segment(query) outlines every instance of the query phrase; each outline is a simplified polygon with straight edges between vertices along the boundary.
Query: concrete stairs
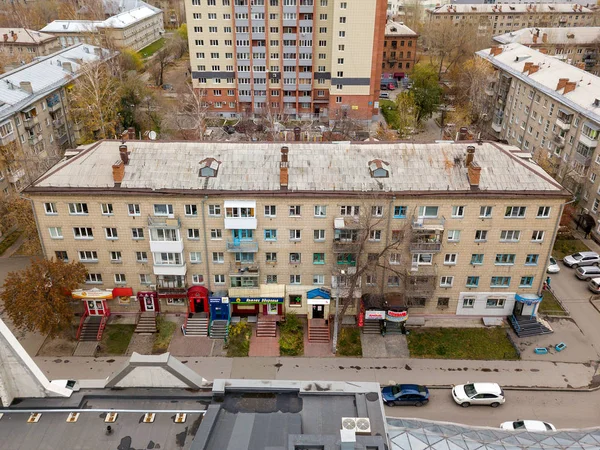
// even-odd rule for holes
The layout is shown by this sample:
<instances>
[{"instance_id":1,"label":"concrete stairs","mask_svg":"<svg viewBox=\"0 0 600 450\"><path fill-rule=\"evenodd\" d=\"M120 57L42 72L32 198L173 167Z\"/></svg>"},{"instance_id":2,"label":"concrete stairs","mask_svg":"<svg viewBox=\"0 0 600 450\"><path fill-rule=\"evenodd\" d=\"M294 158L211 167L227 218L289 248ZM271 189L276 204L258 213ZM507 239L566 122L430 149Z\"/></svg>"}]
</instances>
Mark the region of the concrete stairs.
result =
<instances>
[{"instance_id":1,"label":"concrete stairs","mask_svg":"<svg viewBox=\"0 0 600 450\"><path fill-rule=\"evenodd\" d=\"M308 338L309 342L319 343L326 343L330 342L330 331L329 327L324 320L318 320L310 319L308 327Z\"/></svg>"},{"instance_id":2,"label":"concrete stairs","mask_svg":"<svg viewBox=\"0 0 600 450\"><path fill-rule=\"evenodd\" d=\"M185 327L186 336L208 336L209 324L209 317L205 314L196 314L187 319L187 323Z\"/></svg>"},{"instance_id":3,"label":"concrete stairs","mask_svg":"<svg viewBox=\"0 0 600 450\"><path fill-rule=\"evenodd\" d=\"M89 316L85 321L82 327L81 332L79 337L79 341L98 341L98 333L102 320L102 316Z\"/></svg>"},{"instance_id":4,"label":"concrete stairs","mask_svg":"<svg viewBox=\"0 0 600 450\"><path fill-rule=\"evenodd\" d=\"M273 321L264 321L259 318L257 323L256 334L257 337L277 337L277 322Z\"/></svg>"},{"instance_id":5,"label":"concrete stairs","mask_svg":"<svg viewBox=\"0 0 600 450\"><path fill-rule=\"evenodd\" d=\"M543 323L539 321L535 317L523 316L510 316L510 322L514 330L518 337L525 337L534 336L553 333L553 330L551 329Z\"/></svg>"},{"instance_id":6,"label":"concrete stairs","mask_svg":"<svg viewBox=\"0 0 600 450\"><path fill-rule=\"evenodd\" d=\"M381 320L365 320L362 329L363 334L381 334L380 321Z\"/></svg>"},{"instance_id":7,"label":"concrete stairs","mask_svg":"<svg viewBox=\"0 0 600 450\"><path fill-rule=\"evenodd\" d=\"M226 339L228 335L228 320L215 320L211 322L210 333L210 339Z\"/></svg>"},{"instance_id":8,"label":"concrete stairs","mask_svg":"<svg viewBox=\"0 0 600 450\"><path fill-rule=\"evenodd\" d=\"M157 333L156 320L156 312L142 312L137 323L137 325L134 331L136 333Z\"/></svg>"}]
</instances>

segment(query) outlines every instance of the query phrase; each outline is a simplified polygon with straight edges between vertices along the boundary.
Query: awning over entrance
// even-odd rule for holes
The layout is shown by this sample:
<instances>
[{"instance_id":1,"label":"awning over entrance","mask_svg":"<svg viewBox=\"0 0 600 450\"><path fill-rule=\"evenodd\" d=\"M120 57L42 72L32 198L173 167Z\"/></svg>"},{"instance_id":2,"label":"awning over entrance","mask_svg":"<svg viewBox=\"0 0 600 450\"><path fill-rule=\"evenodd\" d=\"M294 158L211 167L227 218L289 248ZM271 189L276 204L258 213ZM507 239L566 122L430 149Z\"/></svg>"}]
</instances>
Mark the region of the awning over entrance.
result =
<instances>
[{"instance_id":1,"label":"awning over entrance","mask_svg":"<svg viewBox=\"0 0 600 450\"><path fill-rule=\"evenodd\" d=\"M84 299L82 300L91 299L113 299L113 290L103 290L95 288L88 290L75 290L70 293L74 299Z\"/></svg>"},{"instance_id":2,"label":"awning over entrance","mask_svg":"<svg viewBox=\"0 0 600 450\"><path fill-rule=\"evenodd\" d=\"M403 73L405 72L397 72L393 74L394 78L403 78L405 74Z\"/></svg>"},{"instance_id":3,"label":"awning over entrance","mask_svg":"<svg viewBox=\"0 0 600 450\"><path fill-rule=\"evenodd\" d=\"M192 286L188 289L187 294L188 297L192 297L199 296L208 297L209 293L208 289L202 286Z\"/></svg>"},{"instance_id":4,"label":"awning over entrance","mask_svg":"<svg viewBox=\"0 0 600 450\"><path fill-rule=\"evenodd\" d=\"M149 297L153 299L157 298L157 293L154 291L139 291L137 294L137 296L138 300L143 299L146 297Z\"/></svg>"},{"instance_id":5,"label":"awning over entrance","mask_svg":"<svg viewBox=\"0 0 600 450\"><path fill-rule=\"evenodd\" d=\"M515 294L515 301L517 302L524 303L528 305L541 302L543 298L543 297L539 296L536 294Z\"/></svg>"},{"instance_id":6,"label":"awning over entrance","mask_svg":"<svg viewBox=\"0 0 600 450\"><path fill-rule=\"evenodd\" d=\"M331 300L331 294L329 290L322 288L317 288L307 292L307 304L312 305L329 305Z\"/></svg>"},{"instance_id":7,"label":"awning over entrance","mask_svg":"<svg viewBox=\"0 0 600 450\"><path fill-rule=\"evenodd\" d=\"M133 296L133 292L132 288L126 287L122 287L118 288L114 288L112 291L113 298L116 297L128 297Z\"/></svg>"}]
</instances>

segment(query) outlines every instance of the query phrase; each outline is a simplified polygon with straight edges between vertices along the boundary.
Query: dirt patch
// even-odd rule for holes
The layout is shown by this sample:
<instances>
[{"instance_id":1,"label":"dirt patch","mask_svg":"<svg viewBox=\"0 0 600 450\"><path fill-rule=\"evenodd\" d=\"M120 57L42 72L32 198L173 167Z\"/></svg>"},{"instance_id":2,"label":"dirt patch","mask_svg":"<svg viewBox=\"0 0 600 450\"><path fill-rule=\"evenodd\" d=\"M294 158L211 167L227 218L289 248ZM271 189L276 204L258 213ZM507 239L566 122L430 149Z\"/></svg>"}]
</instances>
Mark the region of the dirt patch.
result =
<instances>
[{"instance_id":1,"label":"dirt patch","mask_svg":"<svg viewBox=\"0 0 600 450\"><path fill-rule=\"evenodd\" d=\"M75 339L73 339L70 334L64 334L53 338L47 337L36 356L55 356L59 357L72 356L78 343Z\"/></svg>"}]
</instances>

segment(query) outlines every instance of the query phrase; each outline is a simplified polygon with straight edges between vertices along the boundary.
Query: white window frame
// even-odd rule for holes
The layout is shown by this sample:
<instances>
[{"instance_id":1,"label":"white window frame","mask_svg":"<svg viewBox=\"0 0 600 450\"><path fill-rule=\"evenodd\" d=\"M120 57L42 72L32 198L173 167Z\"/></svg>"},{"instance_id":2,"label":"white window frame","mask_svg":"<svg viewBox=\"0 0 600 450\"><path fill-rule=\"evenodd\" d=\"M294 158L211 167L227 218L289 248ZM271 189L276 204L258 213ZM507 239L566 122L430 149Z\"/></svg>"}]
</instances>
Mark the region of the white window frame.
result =
<instances>
[{"instance_id":1,"label":"white window frame","mask_svg":"<svg viewBox=\"0 0 600 450\"><path fill-rule=\"evenodd\" d=\"M48 228L51 239L64 239L64 237L62 233L62 227L50 227Z\"/></svg>"},{"instance_id":2,"label":"white window frame","mask_svg":"<svg viewBox=\"0 0 600 450\"><path fill-rule=\"evenodd\" d=\"M114 211L112 203L102 203L101 206L101 214L105 216L110 216L114 215Z\"/></svg>"},{"instance_id":3,"label":"white window frame","mask_svg":"<svg viewBox=\"0 0 600 450\"><path fill-rule=\"evenodd\" d=\"M69 213L71 215L88 215L89 211L87 204L88 203L82 202L77 202L73 203L69 203L68 205Z\"/></svg>"},{"instance_id":4,"label":"white window frame","mask_svg":"<svg viewBox=\"0 0 600 450\"><path fill-rule=\"evenodd\" d=\"M326 217L326 212L327 206L325 205L315 205L314 208L314 217L316 217L321 218Z\"/></svg>"},{"instance_id":5,"label":"white window frame","mask_svg":"<svg viewBox=\"0 0 600 450\"><path fill-rule=\"evenodd\" d=\"M199 264L202 262L201 257L201 252L197 251L192 251L190 252L189 253L189 259L191 264Z\"/></svg>"},{"instance_id":6,"label":"white window frame","mask_svg":"<svg viewBox=\"0 0 600 450\"><path fill-rule=\"evenodd\" d=\"M446 253L444 256L444 265L455 265L457 264L458 254L459 253Z\"/></svg>"},{"instance_id":7,"label":"white window frame","mask_svg":"<svg viewBox=\"0 0 600 450\"><path fill-rule=\"evenodd\" d=\"M128 215L133 217L142 215L141 214L140 205L138 204L128 204L127 209L128 211Z\"/></svg>"},{"instance_id":8,"label":"white window frame","mask_svg":"<svg viewBox=\"0 0 600 450\"><path fill-rule=\"evenodd\" d=\"M493 206L481 206L480 209L479 217L482 218L492 218Z\"/></svg>"},{"instance_id":9,"label":"white window frame","mask_svg":"<svg viewBox=\"0 0 600 450\"><path fill-rule=\"evenodd\" d=\"M461 231L459 230L448 230L447 241L450 242L460 242L460 237Z\"/></svg>"},{"instance_id":10,"label":"white window frame","mask_svg":"<svg viewBox=\"0 0 600 450\"><path fill-rule=\"evenodd\" d=\"M454 278L453 276L441 276L440 279L440 287L445 288L450 288L453 286L453 282Z\"/></svg>"},{"instance_id":11,"label":"white window frame","mask_svg":"<svg viewBox=\"0 0 600 450\"><path fill-rule=\"evenodd\" d=\"M464 214L465 206L461 205L456 205L458 206L452 206L452 212L451 217L454 218L464 218Z\"/></svg>"},{"instance_id":12,"label":"white window frame","mask_svg":"<svg viewBox=\"0 0 600 450\"><path fill-rule=\"evenodd\" d=\"M51 202L45 202L44 205L45 214L48 215L58 215L58 211L55 203Z\"/></svg>"},{"instance_id":13,"label":"white window frame","mask_svg":"<svg viewBox=\"0 0 600 450\"><path fill-rule=\"evenodd\" d=\"M118 238L118 231L116 227L106 227L104 228L105 234L105 236L107 240L117 240Z\"/></svg>"}]
</instances>

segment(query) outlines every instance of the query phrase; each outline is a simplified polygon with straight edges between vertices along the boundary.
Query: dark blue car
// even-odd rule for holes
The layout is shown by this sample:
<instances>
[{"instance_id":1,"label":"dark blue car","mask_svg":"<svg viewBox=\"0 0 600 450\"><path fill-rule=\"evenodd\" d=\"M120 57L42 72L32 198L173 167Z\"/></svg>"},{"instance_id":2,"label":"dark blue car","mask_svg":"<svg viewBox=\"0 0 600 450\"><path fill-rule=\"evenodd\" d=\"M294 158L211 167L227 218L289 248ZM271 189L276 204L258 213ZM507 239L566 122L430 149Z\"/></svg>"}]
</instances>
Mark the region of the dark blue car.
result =
<instances>
[{"instance_id":1,"label":"dark blue car","mask_svg":"<svg viewBox=\"0 0 600 450\"><path fill-rule=\"evenodd\" d=\"M399 384L397 385L382 387L382 395L384 403L389 406L415 406L419 407L429 402L429 390L424 386L413 384Z\"/></svg>"}]
</instances>

